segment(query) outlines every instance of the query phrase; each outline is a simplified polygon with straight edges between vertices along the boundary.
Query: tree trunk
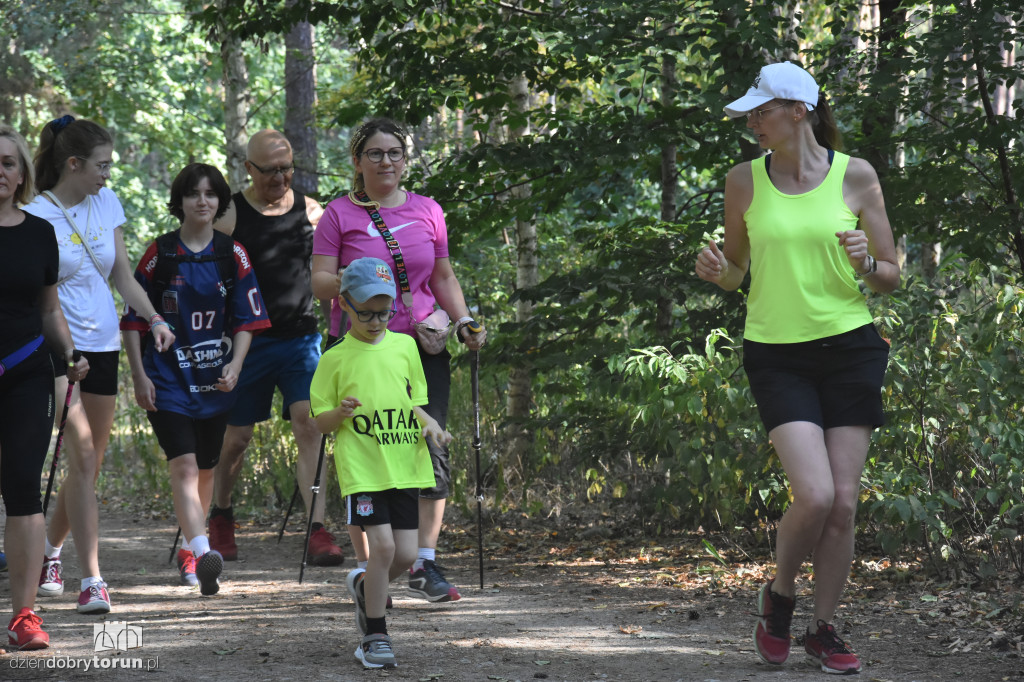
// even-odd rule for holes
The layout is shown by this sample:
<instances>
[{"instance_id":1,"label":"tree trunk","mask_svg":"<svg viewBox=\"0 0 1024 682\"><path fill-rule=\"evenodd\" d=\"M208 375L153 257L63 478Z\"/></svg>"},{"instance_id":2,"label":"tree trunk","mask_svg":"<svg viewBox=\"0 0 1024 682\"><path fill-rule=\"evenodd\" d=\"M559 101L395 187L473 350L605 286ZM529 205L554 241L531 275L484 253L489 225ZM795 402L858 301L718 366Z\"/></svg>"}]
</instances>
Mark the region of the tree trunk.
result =
<instances>
[{"instance_id":1,"label":"tree trunk","mask_svg":"<svg viewBox=\"0 0 1024 682\"><path fill-rule=\"evenodd\" d=\"M525 480L533 442L532 433L525 423L532 411L532 365L524 352L519 362L510 369L507 403L507 415L511 425L507 449L509 463L517 460L520 474ZM517 268L516 277L517 291L534 286L538 283L537 233L535 221L516 218L515 225ZM517 113L526 111L529 101L528 81L523 74L511 82L511 93ZM516 303L516 323L522 324L531 320L534 304L521 300ZM523 184L510 191L515 199L524 199L530 196L529 185ZM529 124L523 127L508 130L509 140L515 140L529 133ZM525 340L527 348L535 345L536 340Z\"/></svg>"},{"instance_id":2,"label":"tree trunk","mask_svg":"<svg viewBox=\"0 0 1024 682\"><path fill-rule=\"evenodd\" d=\"M224 121L227 162L227 179L233 190L238 191L248 184L247 180L248 176L244 166L246 156L248 111L251 98L249 91L248 73L241 41L227 30L222 34L221 51L223 74L225 117ZM219 0L218 4L223 7L229 0Z\"/></svg>"},{"instance_id":3,"label":"tree trunk","mask_svg":"<svg viewBox=\"0 0 1024 682\"><path fill-rule=\"evenodd\" d=\"M665 144L661 151L661 221L670 222L676 220L677 178L677 167L676 160L677 148L675 144ZM666 51L663 57L661 77L661 105L666 108L672 106L675 99L678 85L676 70L676 59L673 53ZM672 315L675 302L669 297L659 294L656 301L656 310L655 327L657 335L665 346L669 346L672 329Z\"/></svg>"},{"instance_id":4,"label":"tree trunk","mask_svg":"<svg viewBox=\"0 0 1024 682\"><path fill-rule=\"evenodd\" d=\"M314 109L316 104L316 79L313 49L313 27L306 21L294 25L285 38L285 74L286 80L285 93L286 107L284 133L292 145L296 170L291 185L298 191L309 196L318 192L317 160L318 156ZM289 0L288 4L292 6L296 0Z\"/></svg>"}]
</instances>

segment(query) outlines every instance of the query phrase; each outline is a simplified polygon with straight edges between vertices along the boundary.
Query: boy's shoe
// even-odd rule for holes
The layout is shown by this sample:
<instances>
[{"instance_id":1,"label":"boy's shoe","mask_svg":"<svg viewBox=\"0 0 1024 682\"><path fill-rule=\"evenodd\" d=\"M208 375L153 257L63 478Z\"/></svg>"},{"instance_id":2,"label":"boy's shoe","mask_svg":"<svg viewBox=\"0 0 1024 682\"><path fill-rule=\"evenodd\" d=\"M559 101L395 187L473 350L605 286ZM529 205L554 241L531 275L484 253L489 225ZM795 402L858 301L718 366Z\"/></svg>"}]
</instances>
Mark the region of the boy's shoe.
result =
<instances>
[{"instance_id":1,"label":"boy's shoe","mask_svg":"<svg viewBox=\"0 0 1024 682\"><path fill-rule=\"evenodd\" d=\"M355 605L355 621L360 634L365 636L367 632L367 618L365 608L364 585L363 585L365 569L357 568L350 571L347 576L346 581L347 589L352 598Z\"/></svg>"},{"instance_id":2,"label":"boy's shoe","mask_svg":"<svg viewBox=\"0 0 1024 682\"><path fill-rule=\"evenodd\" d=\"M759 617L754 633L754 643L757 654L765 662L771 664L782 664L788 657L790 649L790 629L796 599L786 597L770 591L775 578L764 584L758 595L757 613Z\"/></svg>"},{"instance_id":3,"label":"boy's shoe","mask_svg":"<svg viewBox=\"0 0 1024 682\"><path fill-rule=\"evenodd\" d=\"M854 674L860 672L861 665L859 660L838 635L833 626L820 619L817 622L818 630L814 633L808 632L805 638L805 650L808 655L820 662L822 671L835 674Z\"/></svg>"},{"instance_id":4,"label":"boy's shoe","mask_svg":"<svg viewBox=\"0 0 1024 682\"><path fill-rule=\"evenodd\" d=\"M211 549L218 551L224 561L237 561L238 551L234 535L235 525L233 513L229 510L226 514L211 515L209 520L208 537Z\"/></svg>"},{"instance_id":5,"label":"boy's shoe","mask_svg":"<svg viewBox=\"0 0 1024 682\"><path fill-rule=\"evenodd\" d=\"M219 590L219 577L223 569L223 557L217 550L211 550L200 557L196 562L196 574L200 587L201 595L209 596L217 594Z\"/></svg>"},{"instance_id":6,"label":"boy's shoe","mask_svg":"<svg viewBox=\"0 0 1024 682\"><path fill-rule=\"evenodd\" d=\"M340 547L335 544L333 535L322 527L311 533L308 546L308 563L315 566L336 566L343 564L343 553Z\"/></svg>"},{"instance_id":7,"label":"boy's shoe","mask_svg":"<svg viewBox=\"0 0 1024 682\"><path fill-rule=\"evenodd\" d=\"M111 606L106 582L101 582L97 584L91 585L81 592L78 599L77 612L85 614L104 614L110 612Z\"/></svg>"},{"instance_id":8,"label":"boy's shoe","mask_svg":"<svg viewBox=\"0 0 1024 682\"><path fill-rule=\"evenodd\" d=\"M195 586L199 585L199 581L196 575L196 561L194 555L191 551L179 549L177 555L177 565L180 575L180 585Z\"/></svg>"},{"instance_id":9,"label":"boy's shoe","mask_svg":"<svg viewBox=\"0 0 1024 682\"><path fill-rule=\"evenodd\" d=\"M421 569L414 571L410 568L409 586L412 592L432 602L443 602L460 600L461 596L456 587L449 583L435 562L431 560L424 560Z\"/></svg>"},{"instance_id":10,"label":"boy's shoe","mask_svg":"<svg viewBox=\"0 0 1024 682\"><path fill-rule=\"evenodd\" d=\"M47 648L49 643L49 635L41 629L43 620L28 608L22 608L8 624L8 634L9 646L19 650L31 650Z\"/></svg>"},{"instance_id":11,"label":"boy's shoe","mask_svg":"<svg viewBox=\"0 0 1024 682\"><path fill-rule=\"evenodd\" d=\"M398 667L392 648L391 639L388 635L375 633L364 636L360 645L355 652L355 656L367 669L390 668Z\"/></svg>"},{"instance_id":12,"label":"boy's shoe","mask_svg":"<svg viewBox=\"0 0 1024 682\"><path fill-rule=\"evenodd\" d=\"M58 596L63 594L64 590L62 578L62 564L60 558L50 558L44 556L44 560L37 590L37 595L42 597L51 596Z\"/></svg>"}]
</instances>

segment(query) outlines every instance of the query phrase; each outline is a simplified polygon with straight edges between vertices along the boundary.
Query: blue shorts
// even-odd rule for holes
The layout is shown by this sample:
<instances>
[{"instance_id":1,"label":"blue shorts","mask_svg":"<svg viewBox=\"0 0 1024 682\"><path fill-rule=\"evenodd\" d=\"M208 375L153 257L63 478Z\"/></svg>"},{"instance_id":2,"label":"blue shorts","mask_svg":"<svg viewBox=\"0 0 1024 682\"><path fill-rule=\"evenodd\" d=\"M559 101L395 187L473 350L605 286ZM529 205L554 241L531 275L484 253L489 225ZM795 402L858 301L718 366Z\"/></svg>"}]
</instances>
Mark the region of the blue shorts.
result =
<instances>
[{"instance_id":1,"label":"blue shorts","mask_svg":"<svg viewBox=\"0 0 1024 682\"><path fill-rule=\"evenodd\" d=\"M238 399L228 416L228 424L232 426L246 426L270 419L275 388L280 388L283 398L283 412L285 419L289 418L288 407L296 402L309 400L310 384L321 354L320 348L321 338L319 332L299 337L281 338L254 336L243 366L236 389Z\"/></svg>"}]
</instances>

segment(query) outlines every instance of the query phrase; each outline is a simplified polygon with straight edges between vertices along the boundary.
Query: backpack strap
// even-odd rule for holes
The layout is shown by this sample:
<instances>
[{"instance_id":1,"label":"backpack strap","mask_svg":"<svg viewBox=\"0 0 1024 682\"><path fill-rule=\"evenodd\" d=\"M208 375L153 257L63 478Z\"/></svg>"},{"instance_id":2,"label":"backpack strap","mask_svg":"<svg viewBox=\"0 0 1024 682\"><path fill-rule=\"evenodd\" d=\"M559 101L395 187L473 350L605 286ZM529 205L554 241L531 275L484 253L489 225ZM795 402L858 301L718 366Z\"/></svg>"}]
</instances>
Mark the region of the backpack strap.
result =
<instances>
[{"instance_id":1,"label":"backpack strap","mask_svg":"<svg viewBox=\"0 0 1024 682\"><path fill-rule=\"evenodd\" d=\"M234 248L235 243L232 237L220 231L214 231L213 254L191 255L178 253L179 230L160 235L156 240L157 250L157 259L148 293L151 302L157 311L164 315L162 300L163 295L178 270L178 263L185 261L194 262L203 262L216 261L221 282L225 289L226 307L230 310L236 275Z\"/></svg>"}]
</instances>

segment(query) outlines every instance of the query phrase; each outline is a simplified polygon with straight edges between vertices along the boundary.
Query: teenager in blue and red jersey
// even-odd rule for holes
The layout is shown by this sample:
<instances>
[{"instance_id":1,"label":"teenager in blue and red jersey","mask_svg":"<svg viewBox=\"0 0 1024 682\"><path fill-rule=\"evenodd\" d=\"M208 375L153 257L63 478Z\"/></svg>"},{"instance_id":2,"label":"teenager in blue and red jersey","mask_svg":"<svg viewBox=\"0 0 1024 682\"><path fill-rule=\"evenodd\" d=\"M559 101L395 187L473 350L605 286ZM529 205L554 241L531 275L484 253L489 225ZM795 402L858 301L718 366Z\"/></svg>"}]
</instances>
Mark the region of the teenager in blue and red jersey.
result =
<instances>
[{"instance_id":1,"label":"teenager in blue and red jersey","mask_svg":"<svg viewBox=\"0 0 1024 682\"><path fill-rule=\"evenodd\" d=\"M158 303L166 320L177 330L171 353L154 353L151 344L142 352L141 339L149 325L130 308L121 323L138 404L146 410L155 434L168 459L175 510L185 541L177 557L182 585L200 584L202 595L216 594L224 558L211 548L205 532L205 516L213 495L213 469L218 460L227 422L227 414L237 398L234 392L253 333L271 326L247 254L241 245L232 241L233 284L223 281L216 242L230 237L215 235L212 223L226 211L231 192L221 173L211 165L194 163L182 169L172 184L169 211L182 222L177 234L174 275L169 277L164 290L156 293L159 258L164 257L156 242L150 245L135 272L136 279Z\"/></svg>"}]
</instances>

